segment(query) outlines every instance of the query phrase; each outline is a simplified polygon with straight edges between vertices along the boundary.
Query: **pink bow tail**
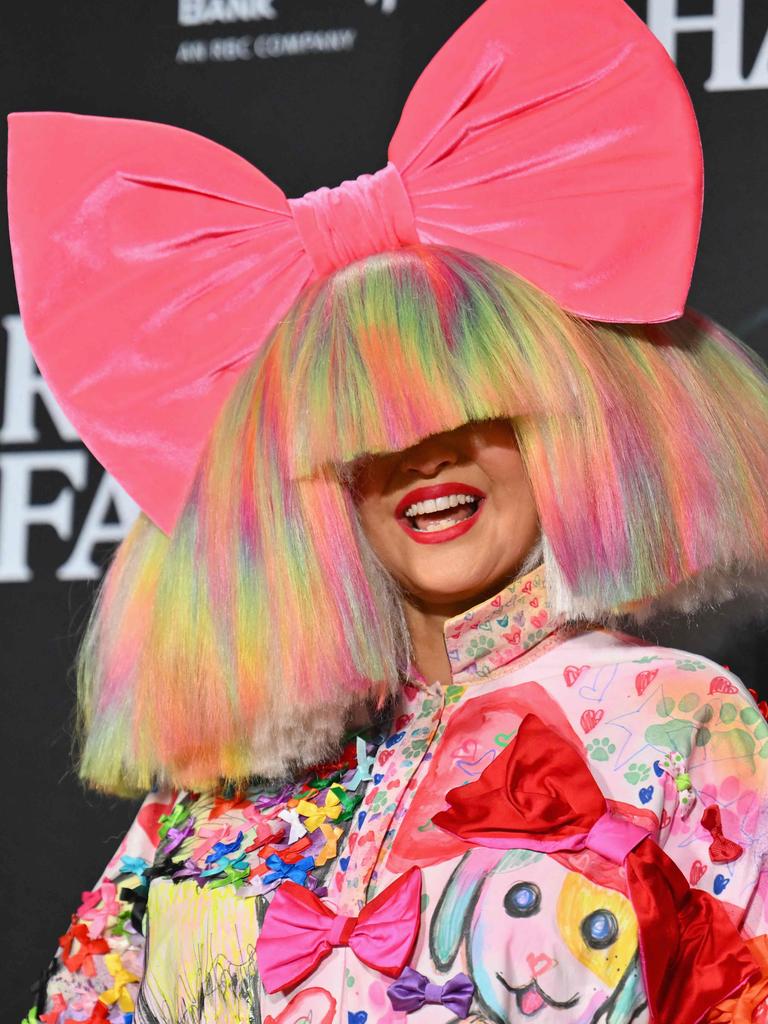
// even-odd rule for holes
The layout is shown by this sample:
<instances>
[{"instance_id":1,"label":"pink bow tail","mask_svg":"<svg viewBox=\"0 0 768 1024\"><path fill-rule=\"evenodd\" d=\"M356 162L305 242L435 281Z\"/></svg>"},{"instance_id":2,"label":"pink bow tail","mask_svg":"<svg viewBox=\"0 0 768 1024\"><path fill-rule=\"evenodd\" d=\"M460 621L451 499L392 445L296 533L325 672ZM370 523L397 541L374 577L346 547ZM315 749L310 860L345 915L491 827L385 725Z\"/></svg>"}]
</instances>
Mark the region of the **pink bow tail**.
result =
<instances>
[{"instance_id":1,"label":"pink bow tail","mask_svg":"<svg viewBox=\"0 0 768 1024\"><path fill-rule=\"evenodd\" d=\"M289 880L282 883L274 895L266 914L256 948L260 974L267 992L287 991L308 977L334 947L349 946L360 960L373 969L391 977L398 977L409 960L418 934L421 904L421 877L419 869L414 866L368 903L356 917L337 914L309 890Z\"/></svg>"}]
</instances>

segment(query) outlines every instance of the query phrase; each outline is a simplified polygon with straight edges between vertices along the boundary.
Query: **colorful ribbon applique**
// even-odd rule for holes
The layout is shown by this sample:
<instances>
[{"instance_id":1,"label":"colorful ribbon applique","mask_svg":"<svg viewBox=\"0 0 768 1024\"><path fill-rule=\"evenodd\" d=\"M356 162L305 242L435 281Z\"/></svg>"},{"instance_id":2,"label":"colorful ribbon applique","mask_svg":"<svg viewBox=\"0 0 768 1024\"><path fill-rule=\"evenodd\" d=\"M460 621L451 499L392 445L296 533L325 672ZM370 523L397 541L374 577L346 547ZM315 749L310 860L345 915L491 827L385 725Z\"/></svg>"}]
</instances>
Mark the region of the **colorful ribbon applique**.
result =
<instances>
[{"instance_id":1,"label":"colorful ribbon applique","mask_svg":"<svg viewBox=\"0 0 768 1024\"><path fill-rule=\"evenodd\" d=\"M85 891L81 893L81 903L76 912L76 917L83 919L87 916L89 912L97 907L101 900L101 893L99 888L91 891Z\"/></svg>"},{"instance_id":2,"label":"colorful ribbon applique","mask_svg":"<svg viewBox=\"0 0 768 1024\"><path fill-rule=\"evenodd\" d=\"M309 976L334 947L348 946L364 964L391 977L399 976L410 957L418 934L421 902L421 876L418 868L411 868L364 906L359 915L352 917L338 914L307 889L287 881L277 890L268 908L256 946L261 977L267 992L287 991Z\"/></svg>"},{"instance_id":3,"label":"colorful ribbon applique","mask_svg":"<svg viewBox=\"0 0 768 1024\"><path fill-rule=\"evenodd\" d=\"M288 840L291 844L302 838L307 832L307 826L301 820L301 813L299 809L300 805L295 807L287 807L277 813L278 818L288 824L289 828L289 836Z\"/></svg>"},{"instance_id":4,"label":"colorful ribbon applique","mask_svg":"<svg viewBox=\"0 0 768 1024\"><path fill-rule=\"evenodd\" d=\"M177 803L170 813L161 815L158 820L159 826L159 838L164 839L171 828L180 828L187 820L190 816L190 809L186 803Z\"/></svg>"},{"instance_id":5,"label":"colorful ribbon applique","mask_svg":"<svg viewBox=\"0 0 768 1024\"><path fill-rule=\"evenodd\" d=\"M351 820L356 812L363 799L364 794L362 792L358 793L349 792L340 786L334 785L330 791L338 800L342 806L341 812L338 816L337 820L341 822Z\"/></svg>"},{"instance_id":6,"label":"colorful ribbon applique","mask_svg":"<svg viewBox=\"0 0 768 1024\"><path fill-rule=\"evenodd\" d=\"M199 845L196 845L192 853L193 858L198 862L205 861L213 849L219 844L225 844L231 841L233 836L240 835L239 822L237 826L226 822L221 822L214 824L209 820L200 826L196 832L196 838L200 840Z\"/></svg>"},{"instance_id":7,"label":"colorful ribbon applique","mask_svg":"<svg viewBox=\"0 0 768 1024\"><path fill-rule=\"evenodd\" d=\"M475 985L465 973L458 973L442 985L433 983L424 975L406 966L399 978L388 987L387 994L394 1009L410 1013L420 1009L424 1004L437 1004L445 1006L461 1020L468 1015L475 990Z\"/></svg>"},{"instance_id":8,"label":"colorful ribbon applique","mask_svg":"<svg viewBox=\"0 0 768 1024\"><path fill-rule=\"evenodd\" d=\"M79 1023L82 1024L101 1024L109 1019L109 1006L100 999L97 999L93 1006L89 1017ZM63 1024L74 1024L68 1018Z\"/></svg>"},{"instance_id":9,"label":"colorful ribbon applique","mask_svg":"<svg viewBox=\"0 0 768 1024\"><path fill-rule=\"evenodd\" d=\"M297 813L304 818L304 825L307 831L312 832L328 819L335 820L339 818L344 809L335 786L326 792L324 803L320 806L305 799L300 800L296 807Z\"/></svg>"},{"instance_id":10,"label":"colorful ribbon applique","mask_svg":"<svg viewBox=\"0 0 768 1024\"><path fill-rule=\"evenodd\" d=\"M288 880L300 887L305 885L309 871L315 866L314 858L307 856L295 862L289 862L283 859L277 854L272 854L267 857L265 862L269 870L263 877L263 882L268 885L275 881L281 881L285 884Z\"/></svg>"},{"instance_id":11,"label":"colorful ribbon applique","mask_svg":"<svg viewBox=\"0 0 768 1024\"><path fill-rule=\"evenodd\" d=\"M220 841L215 842L211 850L207 855L205 860L208 865L218 861L236 851L240 849L244 836L243 831L238 831L235 839L227 843Z\"/></svg>"},{"instance_id":12,"label":"colorful ribbon applique","mask_svg":"<svg viewBox=\"0 0 768 1024\"><path fill-rule=\"evenodd\" d=\"M61 993L57 992L53 996L50 1009L39 1016L39 1020L44 1024L57 1024L62 1013L67 1009L67 1005Z\"/></svg>"},{"instance_id":13,"label":"colorful ribbon applique","mask_svg":"<svg viewBox=\"0 0 768 1024\"><path fill-rule=\"evenodd\" d=\"M611 814L603 794L578 749L531 713L524 718L514 739L475 780L449 792L446 797L449 808L432 817L435 824L471 844L499 849L526 849L549 853L590 851L623 868L628 892L637 918L639 943L650 1013L655 1024L674 1024L682 1020L699 1021L721 999L735 992L759 970L756 963L722 905L708 893L690 887L682 872L643 828Z\"/></svg>"},{"instance_id":14,"label":"colorful ribbon applique","mask_svg":"<svg viewBox=\"0 0 768 1024\"><path fill-rule=\"evenodd\" d=\"M338 783L342 778L344 774L344 770L337 770L331 774L324 776L314 776L303 791L297 794L298 799L312 799L317 793L328 789L333 785Z\"/></svg>"},{"instance_id":15,"label":"colorful ribbon applique","mask_svg":"<svg viewBox=\"0 0 768 1024\"><path fill-rule=\"evenodd\" d=\"M337 852L339 838L343 835L343 829L339 827L334 826L324 823L319 826L319 830L325 838L325 844L315 857L315 867L321 867L336 856Z\"/></svg>"},{"instance_id":16,"label":"colorful ribbon applique","mask_svg":"<svg viewBox=\"0 0 768 1024\"><path fill-rule=\"evenodd\" d=\"M244 832L239 832L233 841L226 843L220 841L215 843L205 860L207 867L199 873L198 880L214 879L208 883L211 889L233 884L236 888L249 880L251 869L242 847Z\"/></svg>"},{"instance_id":17,"label":"colorful ribbon applique","mask_svg":"<svg viewBox=\"0 0 768 1024\"><path fill-rule=\"evenodd\" d=\"M100 999L109 1006L116 1003L122 1012L131 1012L134 1008L134 1000L127 987L129 984L138 983L140 979L124 967L119 952L110 953L104 957L104 963L113 978L113 984L111 988L101 994Z\"/></svg>"},{"instance_id":18,"label":"colorful ribbon applique","mask_svg":"<svg viewBox=\"0 0 768 1024\"><path fill-rule=\"evenodd\" d=\"M79 912L80 919L88 922L89 938L94 939L102 935L109 923L110 919L119 915L121 908L117 898L116 885L109 880L103 882L99 889L93 894L97 897L96 906L91 906L84 912Z\"/></svg>"},{"instance_id":19,"label":"colorful ribbon applique","mask_svg":"<svg viewBox=\"0 0 768 1024\"><path fill-rule=\"evenodd\" d=\"M722 827L720 807L716 804L712 804L705 809L701 818L701 825L712 835L713 840L709 847L709 856L713 863L730 863L740 858L744 851L742 846L724 836Z\"/></svg>"},{"instance_id":20,"label":"colorful ribbon applique","mask_svg":"<svg viewBox=\"0 0 768 1024\"><path fill-rule=\"evenodd\" d=\"M344 788L350 791L354 791L364 782L370 781L372 778L373 767L375 756L368 754L366 741L359 735L356 739L356 748L357 764L354 772L350 779L344 783Z\"/></svg>"},{"instance_id":21,"label":"colorful ribbon applique","mask_svg":"<svg viewBox=\"0 0 768 1024\"><path fill-rule=\"evenodd\" d=\"M121 873L134 875L141 879L143 879L149 867L148 863L144 858L125 855L121 858L119 869Z\"/></svg>"},{"instance_id":22,"label":"colorful ribbon applique","mask_svg":"<svg viewBox=\"0 0 768 1024\"><path fill-rule=\"evenodd\" d=\"M241 795L231 798L219 796L215 797L214 804L207 817L208 822L212 822L226 815L234 814L239 816L251 826L259 826L263 829L268 827L264 821L260 808L255 802L246 795Z\"/></svg>"},{"instance_id":23,"label":"colorful ribbon applique","mask_svg":"<svg viewBox=\"0 0 768 1024\"><path fill-rule=\"evenodd\" d=\"M194 833L195 827L195 820L191 817L180 827L171 827L167 830L164 842L162 846L163 854L167 856L176 851L188 837Z\"/></svg>"},{"instance_id":24,"label":"colorful ribbon applique","mask_svg":"<svg viewBox=\"0 0 768 1024\"><path fill-rule=\"evenodd\" d=\"M293 795L293 785L289 783L285 783L276 793L266 793L256 796L253 801L253 806L262 811L270 810L286 802Z\"/></svg>"},{"instance_id":25,"label":"colorful ribbon applique","mask_svg":"<svg viewBox=\"0 0 768 1024\"><path fill-rule=\"evenodd\" d=\"M260 851L260 856L265 862L271 855L277 855L283 860L288 863L296 863L301 857L312 845L312 841L308 835L304 835L300 840L283 847L278 846L272 843L265 844Z\"/></svg>"},{"instance_id":26,"label":"colorful ribbon applique","mask_svg":"<svg viewBox=\"0 0 768 1024\"><path fill-rule=\"evenodd\" d=\"M217 875L207 885L212 889L233 885L236 889L245 884L249 881L251 872L250 864L244 856L240 855L237 859L224 858L216 864L216 872L210 871L202 872L200 877Z\"/></svg>"},{"instance_id":27,"label":"colorful ribbon applique","mask_svg":"<svg viewBox=\"0 0 768 1024\"><path fill-rule=\"evenodd\" d=\"M132 926L139 934L143 934L143 924L147 906L149 885L149 878L142 878L141 883L133 887L123 887L120 891L120 900L130 905L130 921Z\"/></svg>"},{"instance_id":28,"label":"colorful ribbon applique","mask_svg":"<svg viewBox=\"0 0 768 1024\"><path fill-rule=\"evenodd\" d=\"M178 867L171 872L171 876L174 881L180 881L186 879L199 879L202 873L202 869L193 859L189 858Z\"/></svg>"},{"instance_id":29,"label":"colorful ribbon applique","mask_svg":"<svg viewBox=\"0 0 768 1024\"><path fill-rule=\"evenodd\" d=\"M247 833L249 844L245 851L254 850L263 846L270 841L278 842L282 840L284 832L283 826L275 826L273 821L267 821L260 812L256 818L247 818L250 824L250 827Z\"/></svg>"},{"instance_id":30,"label":"colorful ribbon applique","mask_svg":"<svg viewBox=\"0 0 768 1024\"><path fill-rule=\"evenodd\" d=\"M110 949L108 943L102 938L91 939L86 923L78 921L74 916L72 922L66 933L59 938L59 945L62 951L62 961L69 971L74 972L80 971L87 976L93 977L96 972L92 956L108 954Z\"/></svg>"}]
</instances>

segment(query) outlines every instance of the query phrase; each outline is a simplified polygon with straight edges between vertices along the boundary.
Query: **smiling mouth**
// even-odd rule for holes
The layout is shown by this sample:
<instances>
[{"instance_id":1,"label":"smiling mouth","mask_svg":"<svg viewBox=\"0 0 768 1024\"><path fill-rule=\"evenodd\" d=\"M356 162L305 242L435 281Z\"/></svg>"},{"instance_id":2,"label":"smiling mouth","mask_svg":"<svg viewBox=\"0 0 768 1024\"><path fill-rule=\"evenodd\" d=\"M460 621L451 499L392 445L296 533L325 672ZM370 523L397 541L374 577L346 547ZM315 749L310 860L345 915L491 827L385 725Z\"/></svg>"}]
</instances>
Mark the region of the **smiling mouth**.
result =
<instances>
[{"instance_id":1,"label":"smiling mouth","mask_svg":"<svg viewBox=\"0 0 768 1024\"><path fill-rule=\"evenodd\" d=\"M513 987L508 984L501 973L497 972L496 977L507 990L515 996L518 1011L524 1016L532 1017L540 1011L545 1005L557 1009L569 1009L576 1005L580 997L579 993L565 1001L559 1002L546 995L535 980L523 987Z\"/></svg>"},{"instance_id":2,"label":"smiling mouth","mask_svg":"<svg viewBox=\"0 0 768 1024\"><path fill-rule=\"evenodd\" d=\"M401 499L395 511L395 516L399 524L411 538L421 543L434 543L449 540L466 533L475 524L485 500L485 494L477 488L461 483L446 482L412 490Z\"/></svg>"}]
</instances>

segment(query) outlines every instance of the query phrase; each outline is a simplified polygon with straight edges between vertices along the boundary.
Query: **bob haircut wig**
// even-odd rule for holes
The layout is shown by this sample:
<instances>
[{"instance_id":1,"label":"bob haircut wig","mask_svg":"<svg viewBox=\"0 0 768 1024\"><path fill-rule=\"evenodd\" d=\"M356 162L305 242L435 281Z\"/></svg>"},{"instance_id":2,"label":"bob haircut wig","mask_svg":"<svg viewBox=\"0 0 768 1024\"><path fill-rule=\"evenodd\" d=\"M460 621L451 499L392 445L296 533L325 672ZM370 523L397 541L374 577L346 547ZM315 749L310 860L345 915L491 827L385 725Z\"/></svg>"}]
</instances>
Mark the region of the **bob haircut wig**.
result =
<instances>
[{"instance_id":1,"label":"bob haircut wig","mask_svg":"<svg viewBox=\"0 0 768 1024\"><path fill-rule=\"evenodd\" d=\"M170 538L142 516L115 555L82 645L79 667L83 778L100 789L129 794L163 783L198 789L284 774L335 752L351 714L386 700L408 667L409 645L398 588L374 557L361 532L349 479L356 460L408 447L425 437L476 420L511 419L539 511L543 560L552 614L563 622L580 619L606 623L621 615L646 616L661 603L692 610L763 572L768 544L768 390L765 364L741 343L694 312L659 326L591 323L568 313L532 285L493 263L452 248L414 246L356 262L306 290L273 333L231 395L214 430L184 511Z\"/></svg>"}]
</instances>

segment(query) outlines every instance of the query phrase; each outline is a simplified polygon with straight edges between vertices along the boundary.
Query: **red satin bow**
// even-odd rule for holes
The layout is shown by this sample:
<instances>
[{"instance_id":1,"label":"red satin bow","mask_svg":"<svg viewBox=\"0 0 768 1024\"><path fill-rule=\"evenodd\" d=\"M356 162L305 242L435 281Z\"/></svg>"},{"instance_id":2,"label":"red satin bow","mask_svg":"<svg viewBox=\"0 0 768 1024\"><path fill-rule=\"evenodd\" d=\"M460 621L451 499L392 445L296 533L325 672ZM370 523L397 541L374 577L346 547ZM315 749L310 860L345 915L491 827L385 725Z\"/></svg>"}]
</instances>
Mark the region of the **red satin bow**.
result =
<instances>
[{"instance_id":1,"label":"red satin bow","mask_svg":"<svg viewBox=\"0 0 768 1024\"><path fill-rule=\"evenodd\" d=\"M742 985L759 969L722 906L709 894L691 887L676 865L644 830L611 815L603 795L580 754L567 741L547 727L537 716L530 714L525 717L514 740L474 782L450 791L446 798L450 808L435 815L432 822L468 842L503 849L520 848L548 852L590 849L624 866L628 891L637 918L642 966L651 1019L656 1024L694 1024L715 1005Z\"/></svg>"},{"instance_id":2,"label":"red satin bow","mask_svg":"<svg viewBox=\"0 0 768 1024\"><path fill-rule=\"evenodd\" d=\"M418 934L421 908L421 873L414 866L365 905L357 917L338 915L306 888L290 881L283 882L274 895L267 911L256 946L260 976L268 993L290 989L310 975L335 946L349 946L360 960L375 970L391 977L398 977L409 960Z\"/></svg>"},{"instance_id":3,"label":"red satin bow","mask_svg":"<svg viewBox=\"0 0 768 1024\"><path fill-rule=\"evenodd\" d=\"M176 127L133 120L38 112L11 115L9 146L9 215L16 281L23 321L36 358L60 404L90 449L162 529L171 530L190 488L201 452L224 400L266 337L307 285L334 269L373 253L415 243L453 246L495 261L537 285L573 313L600 321L657 322L680 316L689 286L700 222L702 179L699 135L689 99L672 61L642 21L620 0L487 0L450 39L425 69L407 100L383 170L291 200L253 165L216 143Z\"/></svg>"},{"instance_id":4,"label":"red satin bow","mask_svg":"<svg viewBox=\"0 0 768 1024\"><path fill-rule=\"evenodd\" d=\"M59 938L59 945L62 951L61 958L67 969L73 972L81 971L88 976L95 976L95 967L93 961L93 955L103 955L110 952L110 948L106 940L102 938L91 939L86 924L73 917L72 922L66 933ZM77 950L73 954L72 950L75 942L77 942Z\"/></svg>"},{"instance_id":5,"label":"red satin bow","mask_svg":"<svg viewBox=\"0 0 768 1024\"><path fill-rule=\"evenodd\" d=\"M720 808L714 804L706 808L701 817L701 825L713 836L713 841L710 845L709 852L711 860L715 863L727 863L737 860L743 853L743 847L734 841L725 837L723 833Z\"/></svg>"}]
</instances>

